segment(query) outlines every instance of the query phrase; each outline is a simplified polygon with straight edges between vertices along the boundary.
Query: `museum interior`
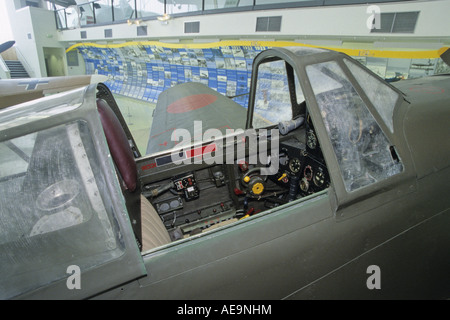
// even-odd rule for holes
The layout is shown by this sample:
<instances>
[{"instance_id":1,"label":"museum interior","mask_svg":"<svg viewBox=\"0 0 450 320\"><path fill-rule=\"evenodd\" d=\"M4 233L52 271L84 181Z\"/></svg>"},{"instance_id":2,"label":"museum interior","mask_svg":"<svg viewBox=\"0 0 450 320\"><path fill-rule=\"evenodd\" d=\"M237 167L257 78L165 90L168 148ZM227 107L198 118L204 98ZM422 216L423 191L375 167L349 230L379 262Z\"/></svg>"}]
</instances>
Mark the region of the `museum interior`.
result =
<instances>
[{"instance_id":1,"label":"museum interior","mask_svg":"<svg viewBox=\"0 0 450 320\"><path fill-rule=\"evenodd\" d=\"M0 42L15 41L14 46L1 54L0 78L64 76L99 73L109 76L107 85L115 93L140 100L154 102L162 91L177 83L192 81L205 82L222 94L238 95L245 91L253 57L267 47L298 46L322 47L343 52L355 58L383 78L415 78L446 71L446 66L439 58L439 50L450 45L450 22L448 18L450 3L444 0L301 0L61 0L11 0L0 3L3 24Z\"/></svg>"},{"instance_id":2,"label":"museum interior","mask_svg":"<svg viewBox=\"0 0 450 320\"><path fill-rule=\"evenodd\" d=\"M450 21L447 16L450 2L445 0L302 0L93 0L14 0L0 2L3 25L0 42L14 44L0 55L0 79L31 77L29 78L99 74L107 77L106 85L121 102L121 109L134 135L148 137L148 132L143 133L139 121L143 114L151 113L161 93L174 85L186 82L201 82L220 93L230 97L243 106L247 105L253 58L266 48L291 46L324 48L342 52L352 57L386 80L395 81L448 72L448 67L439 56L450 44ZM143 147L148 142L144 140L136 142Z\"/></svg>"},{"instance_id":3,"label":"museum interior","mask_svg":"<svg viewBox=\"0 0 450 320\"><path fill-rule=\"evenodd\" d=\"M448 250L450 155L449 133L450 41L450 0L0 0L0 275L0 298L62 298L229 299L376 298L448 298ZM82 269L83 291L69 285L70 266ZM383 291L369 283L372 266L383 269ZM77 78L84 78L82 87L71 86Z\"/></svg>"}]
</instances>

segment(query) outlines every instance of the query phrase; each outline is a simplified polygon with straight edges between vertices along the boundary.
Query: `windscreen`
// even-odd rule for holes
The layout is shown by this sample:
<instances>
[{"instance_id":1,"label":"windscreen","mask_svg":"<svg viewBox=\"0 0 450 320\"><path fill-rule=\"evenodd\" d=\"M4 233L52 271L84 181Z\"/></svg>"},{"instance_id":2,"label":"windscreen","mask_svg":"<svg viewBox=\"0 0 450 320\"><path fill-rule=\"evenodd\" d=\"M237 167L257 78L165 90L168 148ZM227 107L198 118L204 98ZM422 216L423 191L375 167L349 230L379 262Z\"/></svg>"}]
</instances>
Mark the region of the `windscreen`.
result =
<instances>
[{"instance_id":1,"label":"windscreen","mask_svg":"<svg viewBox=\"0 0 450 320\"><path fill-rule=\"evenodd\" d=\"M403 169L402 163L398 157L393 157L393 147L370 111L361 98L337 62L330 61L313 65L307 66L306 70L328 134L330 138L341 172L346 190L350 192L400 173Z\"/></svg>"}]
</instances>

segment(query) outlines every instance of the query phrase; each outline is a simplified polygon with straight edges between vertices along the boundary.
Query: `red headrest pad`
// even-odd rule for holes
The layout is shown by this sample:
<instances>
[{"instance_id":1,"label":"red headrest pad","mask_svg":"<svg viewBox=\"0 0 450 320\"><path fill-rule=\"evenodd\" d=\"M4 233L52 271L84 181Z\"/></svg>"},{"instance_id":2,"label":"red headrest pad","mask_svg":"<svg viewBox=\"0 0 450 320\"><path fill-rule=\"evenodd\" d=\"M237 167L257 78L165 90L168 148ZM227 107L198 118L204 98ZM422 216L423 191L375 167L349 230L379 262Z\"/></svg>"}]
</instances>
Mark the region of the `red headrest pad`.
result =
<instances>
[{"instance_id":1,"label":"red headrest pad","mask_svg":"<svg viewBox=\"0 0 450 320\"><path fill-rule=\"evenodd\" d=\"M105 101L101 99L97 99L97 105L100 117L107 141L113 159L128 190L133 191L136 189L137 183L137 170L135 160L125 133L116 115Z\"/></svg>"}]
</instances>

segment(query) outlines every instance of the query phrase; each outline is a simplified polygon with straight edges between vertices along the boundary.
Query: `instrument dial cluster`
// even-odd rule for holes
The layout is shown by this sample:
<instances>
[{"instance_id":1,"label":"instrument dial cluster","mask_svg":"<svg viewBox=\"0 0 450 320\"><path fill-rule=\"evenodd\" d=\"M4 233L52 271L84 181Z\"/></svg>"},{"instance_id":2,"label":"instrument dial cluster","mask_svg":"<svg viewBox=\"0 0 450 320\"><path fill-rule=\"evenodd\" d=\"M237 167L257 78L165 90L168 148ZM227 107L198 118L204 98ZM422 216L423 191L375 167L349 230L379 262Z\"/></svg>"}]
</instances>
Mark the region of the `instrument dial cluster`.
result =
<instances>
[{"instance_id":1,"label":"instrument dial cluster","mask_svg":"<svg viewBox=\"0 0 450 320\"><path fill-rule=\"evenodd\" d=\"M303 174L299 184L300 189L302 193L306 195L314 193L322 190L328 188L329 184L329 175L327 170L325 166L321 163L313 158L308 158L306 161L307 163L303 171Z\"/></svg>"},{"instance_id":2,"label":"instrument dial cluster","mask_svg":"<svg viewBox=\"0 0 450 320\"><path fill-rule=\"evenodd\" d=\"M323 159L320 155L317 138L313 130L306 131L306 143L303 143L294 138L280 143L280 166L278 174L272 178L281 186L292 188L291 184L295 182L300 195L308 195L323 190L329 186L329 176Z\"/></svg>"}]
</instances>

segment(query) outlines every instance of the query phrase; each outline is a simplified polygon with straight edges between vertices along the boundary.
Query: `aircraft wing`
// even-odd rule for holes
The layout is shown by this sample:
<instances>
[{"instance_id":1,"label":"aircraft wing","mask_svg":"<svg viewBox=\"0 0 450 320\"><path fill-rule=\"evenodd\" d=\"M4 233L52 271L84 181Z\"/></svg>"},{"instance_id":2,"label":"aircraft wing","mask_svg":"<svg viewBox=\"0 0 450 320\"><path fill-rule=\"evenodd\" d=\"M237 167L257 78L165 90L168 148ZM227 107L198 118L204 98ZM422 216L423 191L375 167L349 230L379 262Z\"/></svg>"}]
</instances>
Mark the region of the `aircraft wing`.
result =
<instances>
[{"instance_id":1,"label":"aircraft wing","mask_svg":"<svg viewBox=\"0 0 450 320\"><path fill-rule=\"evenodd\" d=\"M190 82L177 85L165 91L160 94L158 100L153 117L153 121L146 153L148 154L171 149L178 143L186 142L181 137L178 141L172 141L172 133L177 129L184 129L188 130L193 141L200 141L202 137L202 133L209 129L219 129L223 135L227 129L244 129L248 110L232 100L201 83ZM196 121L201 121L201 130L199 135L199 122Z\"/></svg>"},{"instance_id":2,"label":"aircraft wing","mask_svg":"<svg viewBox=\"0 0 450 320\"><path fill-rule=\"evenodd\" d=\"M15 41L9 41L5 42L1 44L0 45L0 53L1 53L7 50L12 47L15 43Z\"/></svg>"},{"instance_id":3,"label":"aircraft wing","mask_svg":"<svg viewBox=\"0 0 450 320\"><path fill-rule=\"evenodd\" d=\"M0 109L3 108L43 97L44 95L66 91L99 82L106 81L108 77L101 75L83 75L81 76L68 76L58 77L36 78L6 79L0 80Z\"/></svg>"}]
</instances>

